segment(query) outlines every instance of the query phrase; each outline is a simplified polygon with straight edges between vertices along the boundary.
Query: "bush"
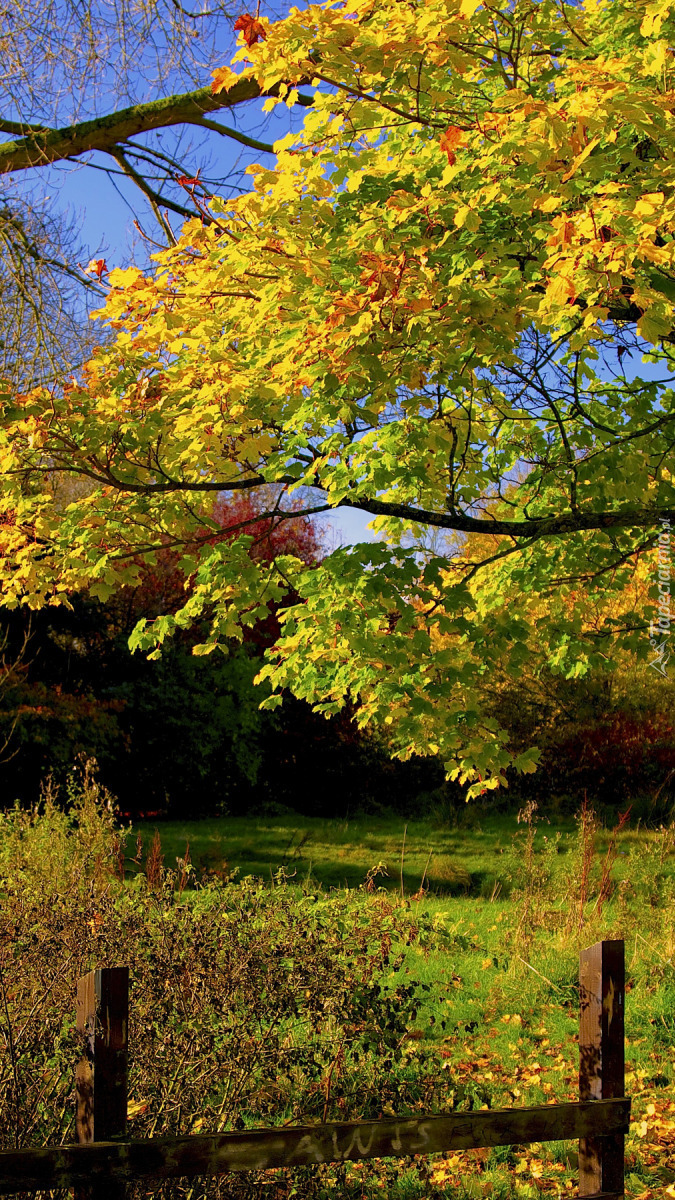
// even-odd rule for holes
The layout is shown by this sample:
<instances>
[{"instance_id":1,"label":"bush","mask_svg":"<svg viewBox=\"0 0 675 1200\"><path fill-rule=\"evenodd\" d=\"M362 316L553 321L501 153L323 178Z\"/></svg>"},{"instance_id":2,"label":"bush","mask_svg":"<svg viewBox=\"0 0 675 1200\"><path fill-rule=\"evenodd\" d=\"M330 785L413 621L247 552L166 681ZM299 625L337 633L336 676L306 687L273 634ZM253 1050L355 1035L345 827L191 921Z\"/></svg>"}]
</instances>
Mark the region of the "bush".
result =
<instances>
[{"instance_id":1,"label":"bush","mask_svg":"<svg viewBox=\"0 0 675 1200\"><path fill-rule=\"evenodd\" d=\"M428 1111L447 1101L448 1080L434 1051L403 1047L406 1031L417 1015L425 985L392 982L391 975L401 964L406 946L430 936L422 921L378 892L294 895L281 874L271 890L251 878L187 890L192 881L190 864L179 860L175 870L166 870L155 851L143 873L124 883L125 834L116 827L113 801L88 773L79 788L72 783L64 812L49 793L32 813L16 809L0 817L0 1035L5 1051L0 1057L0 1146L7 1148L74 1141L73 1072L84 1045L74 1026L76 980L95 966L130 966L130 1136L138 1138L279 1123L375 1117L385 1112ZM243 1177L222 1192L239 1195L252 1184ZM220 1194L222 1182L209 1181L209 1195Z\"/></svg>"}]
</instances>

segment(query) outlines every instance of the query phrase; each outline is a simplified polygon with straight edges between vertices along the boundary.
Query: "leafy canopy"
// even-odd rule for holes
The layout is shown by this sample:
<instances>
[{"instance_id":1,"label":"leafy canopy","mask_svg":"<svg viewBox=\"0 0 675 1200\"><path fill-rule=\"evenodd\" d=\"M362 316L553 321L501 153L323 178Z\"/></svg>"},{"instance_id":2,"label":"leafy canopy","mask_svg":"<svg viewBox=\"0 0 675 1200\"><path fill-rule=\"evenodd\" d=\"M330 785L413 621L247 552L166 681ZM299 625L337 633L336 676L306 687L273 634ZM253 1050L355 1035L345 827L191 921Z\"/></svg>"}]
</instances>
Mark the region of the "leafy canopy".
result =
<instances>
[{"instance_id":1,"label":"leafy canopy","mask_svg":"<svg viewBox=\"0 0 675 1200\"><path fill-rule=\"evenodd\" d=\"M600 623L583 620L586 599L612 593L628 599L630 573L674 517L672 372L675 299L675 138L671 63L675 24L669 0L477 3L473 0L328 0L274 21L243 22L234 65L214 72L213 91L226 91L243 77L279 92L265 103L295 105L298 84L315 88L302 131L277 143L274 168L254 167L251 194L210 203L215 222L188 221L176 246L157 254L154 275L134 269L112 271L103 316L117 339L60 388L7 399L2 429L2 594L6 605L62 603L78 588L103 598L138 578L138 558L172 545L192 583L183 608L138 627L131 642L155 654L175 628L201 622L205 654L280 602L283 628L262 675L331 714L349 698L358 703L358 721L388 724L395 754L438 753L470 792L499 784L512 761L503 732L481 713L480 684L497 662L515 675L535 641L549 664L568 675L611 663L613 641L649 650L626 601L607 605ZM219 536L213 495L267 488L274 522L346 505L373 514L380 541L334 550L318 567L281 553L271 563L251 557L246 522L236 538ZM64 472L88 483L66 507L57 503L53 477ZM536 754L518 757L515 769L532 770Z\"/></svg>"}]
</instances>

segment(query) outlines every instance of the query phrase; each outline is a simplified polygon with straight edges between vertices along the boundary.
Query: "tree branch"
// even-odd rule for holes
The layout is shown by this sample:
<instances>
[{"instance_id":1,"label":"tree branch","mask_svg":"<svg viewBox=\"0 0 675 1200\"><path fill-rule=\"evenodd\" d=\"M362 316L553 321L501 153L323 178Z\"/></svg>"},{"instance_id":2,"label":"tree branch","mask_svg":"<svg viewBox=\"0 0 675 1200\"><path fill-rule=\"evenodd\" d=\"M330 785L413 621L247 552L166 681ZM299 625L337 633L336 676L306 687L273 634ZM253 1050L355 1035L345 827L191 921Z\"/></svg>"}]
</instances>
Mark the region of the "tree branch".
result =
<instances>
[{"instance_id":1,"label":"tree branch","mask_svg":"<svg viewBox=\"0 0 675 1200\"><path fill-rule=\"evenodd\" d=\"M339 506L353 508L379 515L384 515L454 531L531 539L594 530L653 526L662 519L675 520L675 508L661 509L647 505L635 508L599 513L566 512L560 515L527 519L522 521L474 518L458 513L438 513L408 505L394 504L370 499L355 501L342 499Z\"/></svg>"},{"instance_id":2,"label":"tree branch","mask_svg":"<svg viewBox=\"0 0 675 1200\"><path fill-rule=\"evenodd\" d=\"M132 166L119 148L116 147L108 151L115 160L149 200L156 218L161 225L163 224L159 207L163 205L185 219L191 219L196 215L192 211L163 196L150 187L146 180Z\"/></svg>"},{"instance_id":3,"label":"tree branch","mask_svg":"<svg viewBox=\"0 0 675 1200\"><path fill-rule=\"evenodd\" d=\"M451 531L536 540L570 533L627 528L648 528L663 520L675 522L675 508L661 508L651 505L601 512L566 511L558 515L512 520L473 517L457 512L437 512L406 504L399 504L368 498L353 500L345 498L336 507L345 507ZM269 482L260 476L244 479L225 481L206 480L197 482L167 478L163 481L144 484L123 481L113 474L112 469L98 465L71 470L75 474L84 476L124 494L210 493L246 490L263 486ZM279 484L298 482L290 475L274 481ZM326 492L317 478L311 486ZM21 467L7 474L21 473ZM69 470L65 464L57 469Z\"/></svg>"},{"instance_id":4,"label":"tree branch","mask_svg":"<svg viewBox=\"0 0 675 1200\"><path fill-rule=\"evenodd\" d=\"M43 125L35 125L28 123L12 121L5 118L0 118L0 132L21 137L33 133L42 133L46 131L47 127Z\"/></svg>"},{"instance_id":5,"label":"tree branch","mask_svg":"<svg viewBox=\"0 0 675 1200\"><path fill-rule=\"evenodd\" d=\"M201 128L206 128L233 139L251 148L268 153L274 153L274 148L272 144L266 143L251 137L229 127L222 125L218 122L203 117L198 120L194 119L188 122Z\"/></svg>"},{"instance_id":6,"label":"tree branch","mask_svg":"<svg viewBox=\"0 0 675 1200\"><path fill-rule=\"evenodd\" d=\"M205 113L231 108L259 97L277 95L281 81L264 92L253 79L243 78L227 92L213 94L209 86L187 93L165 97L146 103L135 105L101 117L58 129L34 129L26 133L25 126L18 127L24 135L17 140L0 144L0 174L23 170L78 156L93 150L110 153L112 149L135 135L178 124L201 123ZM304 96L298 99L305 107L312 104L312 98ZM309 79L302 79L297 86L310 83ZM223 129L223 133L232 136L231 132ZM4 121L4 132L9 131Z\"/></svg>"}]
</instances>

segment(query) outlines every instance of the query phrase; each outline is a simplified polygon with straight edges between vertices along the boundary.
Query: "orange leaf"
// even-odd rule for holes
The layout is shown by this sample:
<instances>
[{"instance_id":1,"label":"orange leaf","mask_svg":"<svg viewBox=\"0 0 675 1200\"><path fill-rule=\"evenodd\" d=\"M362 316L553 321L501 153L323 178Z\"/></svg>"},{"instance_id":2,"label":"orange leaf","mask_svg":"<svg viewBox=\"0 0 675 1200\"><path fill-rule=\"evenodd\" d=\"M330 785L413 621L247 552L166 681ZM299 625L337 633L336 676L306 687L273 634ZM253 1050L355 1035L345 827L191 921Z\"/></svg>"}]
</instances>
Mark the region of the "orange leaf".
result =
<instances>
[{"instance_id":1,"label":"orange leaf","mask_svg":"<svg viewBox=\"0 0 675 1200\"><path fill-rule=\"evenodd\" d=\"M454 163L456 159L454 152L455 148L461 143L463 136L463 132L460 128L450 125L441 136L439 144L441 149L446 151L450 165Z\"/></svg>"},{"instance_id":2,"label":"orange leaf","mask_svg":"<svg viewBox=\"0 0 675 1200\"><path fill-rule=\"evenodd\" d=\"M201 183L199 176L201 168L200 168L194 177L189 177L185 175L176 175L174 178L179 185L187 190L191 190Z\"/></svg>"},{"instance_id":3,"label":"orange leaf","mask_svg":"<svg viewBox=\"0 0 675 1200\"><path fill-rule=\"evenodd\" d=\"M249 48L260 39L266 40L267 35L262 23L250 14L246 12L237 19L234 25L234 30L242 32L245 42Z\"/></svg>"},{"instance_id":4,"label":"orange leaf","mask_svg":"<svg viewBox=\"0 0 675 1200\"><path fill-rule=\"evenodd\" d=\"M84 270L84 273L97 276L99 282L104 274L108 271L107 265L105 259L92 259Z\"/></svg>"}]
</instances>

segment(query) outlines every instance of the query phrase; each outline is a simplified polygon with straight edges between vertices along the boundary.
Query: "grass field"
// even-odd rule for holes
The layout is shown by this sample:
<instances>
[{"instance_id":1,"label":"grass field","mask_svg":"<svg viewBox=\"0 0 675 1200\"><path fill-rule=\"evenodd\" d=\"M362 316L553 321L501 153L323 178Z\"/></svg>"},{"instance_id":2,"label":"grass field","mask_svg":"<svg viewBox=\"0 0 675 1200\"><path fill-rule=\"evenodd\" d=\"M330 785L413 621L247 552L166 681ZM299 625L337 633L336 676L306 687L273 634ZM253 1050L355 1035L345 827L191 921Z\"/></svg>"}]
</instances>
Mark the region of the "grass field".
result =
<instances>
[{"instance_id":1,"label":"grass field","mask_svg":"<svg viewBox=\"0 0 675 1200\"><path fill-rule=\"evenodd\" d=\"M477 1102L495 1107L577 1098L578 949L604 937L624 937L627 963L627 1087L633 1099L633 1128L627 1144L628 1194L639 1198L675 1193L675 830L600 829L591 821L554 827L530 814L529 822L512 817L486 817L452 828L421 822L366 818L335 822L291 816L162 824L158 831L167 866L188 851L199 878L214 879L252 875L321 904L337 889L348 889L357 903L364 886L380 888L445 931L444 951L409 950L400 972L429 986L409 1040L440 1046L455 1088L463 1080ZM575 1186L575 1146L559 1144L516 1150L480 1151L432 1160L426 1176L416 1168L396 1181L402 1195L421 1196L426 1188L444 1185L466 1196L569 1194ZM141 837L130 873L141 868L156 826L140 824L128 844Z\"/></svg>"},{"instance_id":2,"label":"grass field","mask_svg":"<svg viewBox=\"0 0 675 1200\"><path fill-rule=\"evenodd\" d=\"M69 817L54 805L35 817L18 814L0 819L0 1049L14 1026L11 1054L0 1055L0 1140L21 1124L24 1145L71 1141L74 982L93 965L129 964L132 974L130 1135L136 1137L213 1128L542 1103L577 1098L578 950L602 938L624 938L627 964L626 1070L634 1117L627 1145L627 1193L633 1200L675 1196L675 827L602 829L587 811L578 822L553 826L529 809L519 818L469 810L458 823L375 818L329 821L285 815L140 825L127 829L123 846L112 813L91 781ZM272 1200L363 1200L385 1194L396 1200L531 1199L575 1194L577 1148L569 1142L274 1173L257 1185ZM226 1178L221 1187L170 1192L187 1200L231 1200Z\"/></svg>"},{"instance_id":3,"label":"grass field","mask_svg":"<svg viewBox=\"0 0 675 1200\"><path fill-rule=\"evenodd\" d=\"M368 870L381 861L389 874L378 878L378 886L400 891L402 858L404 893L409 896L419 890L423 875L430 892L444 897L478 895L491 899L497 883L497 893L503 895L512 885L513 851L523 839L525 825L515 815L478 818L469 813L456 828L428 821L406 821L402 818L364 817L341 820L328 820L292 815L252 818L230 817L192 822L140 822L132 827L127 846L133 850L139 834L142 842L142 858L146 854L156 828L160 832L162 850L168 865L185 854L186 846L200 875L211 873L222 876L236 869L239 878L251 874L268 881L282 867L299 882L307 878L324 889L361 886ZM534 846L537 856L556 840L557 867L563 875L575 848L576 826L571 819L567 824L543 822L536 827ZM621 833L619 859L627 857L632 846L644 845L645 833L633 830ZM596 850L601 853L611 839L611 832L599 829L596 836ZM137 868L130 860L130 872Z\"/></svg>"}]
</instances>

